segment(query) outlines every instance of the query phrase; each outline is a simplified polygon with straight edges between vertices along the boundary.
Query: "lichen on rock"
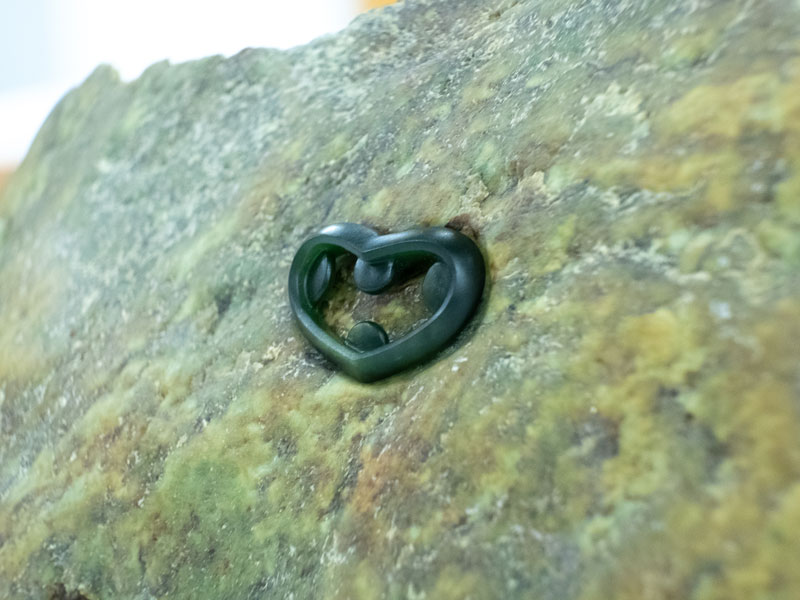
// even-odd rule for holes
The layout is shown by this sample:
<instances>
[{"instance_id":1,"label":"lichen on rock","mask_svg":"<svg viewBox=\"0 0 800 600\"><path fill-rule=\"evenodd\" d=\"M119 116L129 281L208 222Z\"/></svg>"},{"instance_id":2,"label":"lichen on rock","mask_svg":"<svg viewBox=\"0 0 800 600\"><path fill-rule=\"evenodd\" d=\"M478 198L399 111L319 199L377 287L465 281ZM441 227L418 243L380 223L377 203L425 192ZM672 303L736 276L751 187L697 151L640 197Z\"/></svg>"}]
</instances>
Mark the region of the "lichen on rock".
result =
<instances>
[{"instance_id":1,"label":"lichen on rock","mask_svg":"<svg viewBox=\"0 0 800 600\"><path fill-rule=\"evenodd\" d=\"M362 16L343 32L285 52L255 50L178 65L156 64L130 84L104 66L58 104L0 198L0 598L41 599L56 590L89 598L293 598L794 599L800 595L800 56L800 5L791 0L594 2L579 0L464 1L411 0ZM346 220L388 231L448 223L475 237L488 259L487 294L473 325L437 360L374 385L358 384L332 369L293 328L285 285L294 251L316 228ZM412 289L389 302L338 299L329 316L344 328L354 312L403 322Z\"/></svg>"}]
</instances>

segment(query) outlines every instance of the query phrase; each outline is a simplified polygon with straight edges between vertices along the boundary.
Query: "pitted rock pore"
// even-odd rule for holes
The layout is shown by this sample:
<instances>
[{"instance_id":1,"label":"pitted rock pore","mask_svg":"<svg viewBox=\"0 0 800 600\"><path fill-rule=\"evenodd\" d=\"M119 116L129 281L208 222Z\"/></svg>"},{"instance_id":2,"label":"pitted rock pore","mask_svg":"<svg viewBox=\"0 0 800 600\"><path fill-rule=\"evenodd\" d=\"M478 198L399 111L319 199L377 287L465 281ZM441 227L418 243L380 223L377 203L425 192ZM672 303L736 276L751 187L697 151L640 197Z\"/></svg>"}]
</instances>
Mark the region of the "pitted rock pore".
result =
<instances>
[{"instance_id":1,"label":"pitted rock pore","mask_svg":"<svg viewBox=\"0 0 800 600\"><path fill-rule=\"evenodd\" d=\"M454 598L792 600L800 596L800 218L800 5L792 0L588 2L555 0L409 1L360 18L343 32L289 51L256 50L179 65L156 64L130 84L104 66L58 104L0 198L0 597L171 598ZM290 260L302 240L324 224L359 221L387 232L447 223L475 237L488 258L489 295L472 327L435 362L375 385L359 385L332 370L293 329L285 289ZM327 307L332 326L345 331L360 320L375 320L391 332L410 325L424 309L415 284L390 297L331 296Z\"/></svg>"}]
</instances>

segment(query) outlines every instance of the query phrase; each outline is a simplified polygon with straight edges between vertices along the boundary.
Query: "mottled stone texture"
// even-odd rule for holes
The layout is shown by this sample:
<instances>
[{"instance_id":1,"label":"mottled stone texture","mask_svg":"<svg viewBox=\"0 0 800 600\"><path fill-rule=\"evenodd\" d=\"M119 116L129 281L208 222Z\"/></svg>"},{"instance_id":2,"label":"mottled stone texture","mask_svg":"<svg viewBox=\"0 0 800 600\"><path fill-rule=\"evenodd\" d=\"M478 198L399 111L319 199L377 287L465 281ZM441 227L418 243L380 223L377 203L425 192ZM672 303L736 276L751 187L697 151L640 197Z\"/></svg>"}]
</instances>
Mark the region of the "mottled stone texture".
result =
<instances>
[{"instance_id":1,"label":"mottled stone texture","mask_svg":"<svg viewBox=\"0 0 800 600\"><path fill-rule=\"evenodd\" d=\"M56 107L0 202L0 598L54 597L232 599L277 598L533 598L547 600L796 600L800 595L800 9L796 0L530 0L503 2L429 0L404 3L361 18L344 32L287 52L257 50L175 66L157 64L131 84L102 67ZM450 222L476 238L488 257L488 298L471 328L438 361L375 385L360 385L333 371L294 330L284 287L294 250L316 227L351 220L387 230ZM405 292L369 304L342 292L329 309L344 328L352 306L391 321L417 296Z\"/></svg>"}]
</instances>

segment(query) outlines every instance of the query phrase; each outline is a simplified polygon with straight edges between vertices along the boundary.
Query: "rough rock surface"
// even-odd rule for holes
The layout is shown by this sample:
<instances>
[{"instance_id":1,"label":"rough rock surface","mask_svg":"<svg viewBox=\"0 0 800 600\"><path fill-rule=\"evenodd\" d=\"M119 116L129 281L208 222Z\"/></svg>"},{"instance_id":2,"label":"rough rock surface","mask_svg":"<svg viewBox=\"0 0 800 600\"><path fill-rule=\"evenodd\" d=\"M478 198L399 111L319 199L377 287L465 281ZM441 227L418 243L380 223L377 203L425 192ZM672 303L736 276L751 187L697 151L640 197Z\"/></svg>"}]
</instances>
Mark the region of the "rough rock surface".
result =
<instances>
[{"instance_id":1,"label":"rough rock surface","mask_svg":"<svg viewBox=\"0 0 800 600\"><path fill-rule=\"evenodd\" d=\"M800 70L800 4L794 0L532 0L497 2L409 1L361 18L344 32L287 52L260 50L173 66L158 63L131 84L102 67L57 106L0 201L0 598L279 598L796 599L800 594ZM332 370L295 332L284 287L294 250L316 227L351 220L390 230L448 222L476 237L490 263L487 299L473 326L436 362L377 384L361 386ZM414 292L371 304L345 294L329 308L333 322L359 309L399 323Z\"/></svg>"}]
</instances>

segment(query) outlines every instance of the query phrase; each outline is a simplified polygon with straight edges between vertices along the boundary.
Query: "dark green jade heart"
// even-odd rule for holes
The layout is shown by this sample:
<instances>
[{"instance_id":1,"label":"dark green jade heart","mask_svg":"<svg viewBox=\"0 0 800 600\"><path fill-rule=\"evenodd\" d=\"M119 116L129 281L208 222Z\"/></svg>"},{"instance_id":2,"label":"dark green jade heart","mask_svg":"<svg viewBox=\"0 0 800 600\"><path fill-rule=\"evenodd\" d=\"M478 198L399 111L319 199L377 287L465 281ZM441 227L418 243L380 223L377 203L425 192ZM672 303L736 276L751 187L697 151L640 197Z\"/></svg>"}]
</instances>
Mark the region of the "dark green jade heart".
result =
<instances>
[{"instance_id":1,"label":"dark green jade heart","mask_svg":"<svg viewBox=\"0 0 800 600\"><path fill-rule=\"evenodd\" d=\"M381 379L424 361L443 348L464 326L476 309L484 289L485 269L483 258L476 244L464 235L446 228L414 229L397 234L379 235L368 227L351 223L343 223L327 227L303 243L294 257L289 276L289 296L291 308L302 332L315 347L352 377L364 382ZM392 341L381 326L371 321L363 321L355 325L344 339L333 333L318 310L323 296L333 283L336 257L347 254L354 255L356 259L353 276L357 289L370 294L379 294L398 281L410 265L421 264L430 265L423 281L422 297L432 315L413 331Z\"/></svg>"}]
</instances>

